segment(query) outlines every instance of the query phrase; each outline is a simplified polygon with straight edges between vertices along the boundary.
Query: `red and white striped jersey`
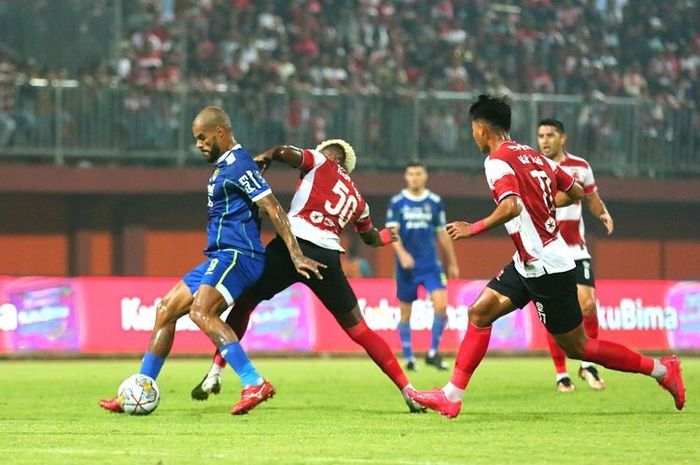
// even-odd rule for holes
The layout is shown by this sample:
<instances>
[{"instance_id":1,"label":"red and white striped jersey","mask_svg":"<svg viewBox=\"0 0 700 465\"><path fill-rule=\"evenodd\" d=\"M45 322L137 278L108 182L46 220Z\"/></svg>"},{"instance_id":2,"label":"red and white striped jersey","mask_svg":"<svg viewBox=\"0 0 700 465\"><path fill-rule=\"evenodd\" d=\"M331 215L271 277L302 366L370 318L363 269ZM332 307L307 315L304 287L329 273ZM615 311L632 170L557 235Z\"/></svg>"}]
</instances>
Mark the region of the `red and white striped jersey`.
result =
<instances>
[{"instance_id":1,"label":"red and white striped jersey","mask_svg":"<svg viewBox=\"0 0 700 465\"><path fill-rule=\"evenodd\" d=\"M340 233L348 223L353 223L357 232L362 233L369 231L372 227L369 207L358 191L344 167L327 158L321 153L315 150L304 150L300 168L301 176L288 213L292 233L297 237L311 242L321 247L334 250L344 251L340 244Z\"/></svg>"},{"instance_id":2,"label":"red and white striped jersey","mask_svg":"<svg viewBox=\"0 0 700 465\"><path fill-rule=\"evenodd\" d=\"M554 198L557 192L569 190L575 182L573 178L555 164L530 147L513 141L505 141L484 162L486 177L496 204L511 195L516 195L522 208L520 215L504 224L515 245L516 251L513 258L516 269L524 277L534 277L571 270L575 265L567 246L559 234L556 218Z\"/></svg>"},{"instance_id":3,"label":"red and white striped jersey","mask_svg":"<svg viewBox=\"0 0 700 465\"><path fill-rule=\"evenodd\" d=\"M579 201L565 207L558 208L556 212L556 218L559 223L560 232L564 240L569 246L575 260L591 258L585 242L585 229L582 211L582 202ZM591 167L587 161L582 158L566 153L564 159L558 163L559 167L565 171L584 187L585 196L596 192L597 188Z\"/></svg>"}]
</instances>

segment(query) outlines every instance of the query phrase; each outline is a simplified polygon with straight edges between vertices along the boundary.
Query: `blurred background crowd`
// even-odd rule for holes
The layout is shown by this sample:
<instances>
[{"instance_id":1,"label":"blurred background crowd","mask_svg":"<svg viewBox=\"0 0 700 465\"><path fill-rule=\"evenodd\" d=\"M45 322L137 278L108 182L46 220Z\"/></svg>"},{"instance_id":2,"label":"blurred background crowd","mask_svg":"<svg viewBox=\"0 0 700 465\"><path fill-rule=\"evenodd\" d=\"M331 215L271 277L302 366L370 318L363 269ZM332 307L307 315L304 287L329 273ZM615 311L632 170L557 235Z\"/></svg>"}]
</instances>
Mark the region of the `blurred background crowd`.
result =
<instances>
[{"instance_id":1,"label":"blurred background crowd","mask_svg":"<svg viewBox=\"0 0 700 465\"><path fill-rule=\"evenodd\" d=\"M614 98L630 98L646 102L648 117L635 123L642 135L659 144L680 138L678 124L667 124L670 110L688 110L695 116L685 125L689 131L697 129L696 109L700 88L700 40L697 1L689 0L300 0L34 0L30 2L1 2L0 12L0 146L11 145L19 129L37 124L42 115L35 95L31 105L20 105L23 84L60 81L83 87L123 89L122 108L132 115L154 107L171 119L160 124L168 128L176 124L178 108L155 103L153 95L159 92L237 92L251 96L258 93L320 91L333 94L393 97L421 92L490 92L500 94L560 94L580 96L583 100L569 119L588 139L615 138L618 116L584 102L614 102ZM425 104L415 128L422 133L420 149L454 154L463 140L463 106ZM315 104L291 103L281 116L262 111L263 118L280 120L259 138L288 137L296 126L304 126L309 141L325 137L334 124L321 114L333 113L334 104L326 102ZM377 133L367 148L379 151L384 134L393 132L383 121L393 116L383 111L364 133ZM43 103L43 114L52 114L50 128L75 120L77 114L64 108L57 117L54 101ZM146 145L159 144L155 135ZM250 109L261 108L254 99Z\"/></svg>"}]
</instances>

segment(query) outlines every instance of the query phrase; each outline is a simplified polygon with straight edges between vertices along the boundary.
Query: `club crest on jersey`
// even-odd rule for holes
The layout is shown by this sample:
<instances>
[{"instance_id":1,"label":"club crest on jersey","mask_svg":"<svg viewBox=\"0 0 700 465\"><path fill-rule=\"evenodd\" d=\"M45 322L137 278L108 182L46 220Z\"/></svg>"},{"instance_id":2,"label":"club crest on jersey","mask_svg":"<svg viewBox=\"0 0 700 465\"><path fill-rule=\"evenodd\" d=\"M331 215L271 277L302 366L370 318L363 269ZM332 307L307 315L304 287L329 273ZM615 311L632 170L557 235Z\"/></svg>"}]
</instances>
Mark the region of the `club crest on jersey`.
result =
<instances>
[{"instance_id":1,"label":"club crest on jersey","mask_svg":"<svg viewBox=\"0 0 700 465\"><path fill-rule=\"evenodd\" d=\"M214 182L218 176L219 172L220 172L219 168L216 168L213 172L211 177L210 178L210 182Z\"/></svg>"},{"instance_id":2,"label":"club crest on jersey","mask_svg":"<svg viewBox=\"0 0 700 465\"><path fill-rule=\"evenodd\" d=\"M549 217L545 223L545 228L549 233L553 233L555 230L557 225L555 219L551 217Z\"/></svg>"},{"instance_id":3,"label":"club crest on jersey","mask_svg":"<svg viewBox=\"0 0 700 465\"><path fill-rule=\"evenodd\" d=\"M313 211L310 215L310 219L313 223L318 224L322 223L324 219L324 215L321 213L317 211Z\"/></svg>"}]
</instances>

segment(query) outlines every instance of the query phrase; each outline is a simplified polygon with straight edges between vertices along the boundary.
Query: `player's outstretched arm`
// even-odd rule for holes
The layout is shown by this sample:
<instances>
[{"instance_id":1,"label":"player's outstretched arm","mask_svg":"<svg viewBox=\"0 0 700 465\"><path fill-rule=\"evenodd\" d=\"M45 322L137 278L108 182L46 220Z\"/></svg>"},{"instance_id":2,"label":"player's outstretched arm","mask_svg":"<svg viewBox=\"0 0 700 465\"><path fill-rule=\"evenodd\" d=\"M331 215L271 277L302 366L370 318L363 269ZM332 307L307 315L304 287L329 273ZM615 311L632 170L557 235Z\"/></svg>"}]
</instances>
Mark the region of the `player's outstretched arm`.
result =
<instances>
[{"instance_id":1,"label":"player's outstretched arm","mask_svg":"<svg viewBox=\"0 0 700 465\"><path fill-rule=\"evenodd\" d=\"M491 214L481 220L474 223L470 223L463 221L454 222L447 224L446 229L448 235L454 241L461 239L469 238L486 231L502 225L519 215L522 210L522 206L518 200L520 198L515 195L509 195L501 200Z\"/></svg>"},{"instance_id":2,"label":"player's outstretched arm","mask_svg":"<svg viewBox=\"0 0 700 465\"><path fill-rule=\"evenodd\" d=\"M584 196L584 189L578 182L574 182L571 188L566 191L558 191L555 195L554 200L556 208L564 207L568 206L577 201L581 200Z\"/></svg>"},{"instance_id":3,"label":"player's outstretched arm","mask_svg":"<svg viewBox=\"0 0 700 465\"><path fill-rule=\"evenodd\" d=\"M291 258L298 273L308 279L312 273L319 279L323 279L320 269L327 266L305 256L302 251L295 236L292 233L288 217L286 212L282 207L274 195L270 194L255 202L258 207L268 215L276 231L284 241L290 253Z\"/></svg>"},{"instance_id":4,"label":"player's outstretched arm","mask_svg":"<svg viewBox=\"0 0 700 465\"><path fill-rule=\"evenodd\" d=\"M585 196L585 201L592 215L599 219L606 229L608 235L612 234L614 229L614 222L612 217L608 211L605 204L597 191Z\"/></svg>"},{"instance_id":5,"label":"player's outstretched arm","mask_svg":"<svg viewBox=\"0 0 700 465\"><path fill-rule=\"evenodd\" d=\"M279 145L257 155L254 160L259 166L262 171L266 170L268 168L272 161L282 162L294 168L300 168L303 158L303 153L302 149L289 145Z\"/></svg>"},{"instance_id":6,"label":"player's outstretched arm","mask_svg":"<svg viewBox=\"0 0 700 465\"><path fill-rule=\"evenodd\" d=\"M395 243L399 238L397 229L393 227L384 228L380 230L375 227L373 227L365 232L359 232L360 237L365 244L374 247L380 247L391 243Z\"/></svg>"}]
</instances>

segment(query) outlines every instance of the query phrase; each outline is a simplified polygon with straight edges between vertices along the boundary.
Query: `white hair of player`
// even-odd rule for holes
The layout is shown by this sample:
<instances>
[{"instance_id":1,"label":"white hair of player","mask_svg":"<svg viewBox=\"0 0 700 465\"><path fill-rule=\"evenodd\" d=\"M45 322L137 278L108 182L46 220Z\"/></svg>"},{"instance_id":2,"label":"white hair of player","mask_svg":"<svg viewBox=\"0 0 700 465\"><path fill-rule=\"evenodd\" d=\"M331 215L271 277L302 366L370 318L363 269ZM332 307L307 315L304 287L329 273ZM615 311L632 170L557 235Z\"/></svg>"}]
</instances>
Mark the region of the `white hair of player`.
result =
<instances>
[{"instance_id":1,"label":"white hair of player","mask_svg":"<svg viewBox=\"0 0 700 465\"><path fill-rule=\"evenodd\" d=\"M356 163L356 155L354 150L352 146L347 142L341 139L330 139L322 142L314 149L319 152L328 147L333 145L337 145L341 147L344 153L344 161L343 165L347 172L350 173L354 170Z\"/></svg>"}]
</instances>

